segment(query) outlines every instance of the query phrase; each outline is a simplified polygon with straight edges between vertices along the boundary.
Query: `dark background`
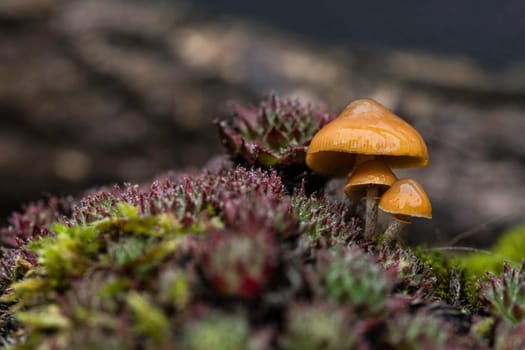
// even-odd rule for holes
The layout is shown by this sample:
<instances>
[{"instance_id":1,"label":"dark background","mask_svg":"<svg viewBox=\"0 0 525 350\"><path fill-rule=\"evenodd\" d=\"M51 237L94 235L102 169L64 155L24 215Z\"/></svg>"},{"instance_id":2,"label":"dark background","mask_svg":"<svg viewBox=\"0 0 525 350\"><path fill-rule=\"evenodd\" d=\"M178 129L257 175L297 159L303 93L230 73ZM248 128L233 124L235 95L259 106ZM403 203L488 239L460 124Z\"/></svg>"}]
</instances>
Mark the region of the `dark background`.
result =
<instances>
[{"instance_id":1,"label":"dark background","mask_svg":"<svg viewBox=\"0 0 525 350\"><path fill-rule=\"evenodd\" d=\"M280 29L301 34L312 39L334 45L369 48L390 48L412 49L446 55L466 55L488 68L497 69L515 61L521 61L525 56L525 46L520 44L525 38L525 2L517 0L511 0L503 2L489 1L419 1L415 0L401 1L260 1L224 0L220 1L208 0L196 0L203 10L210 9L235 16L252 18Z\"/></svg>"},{"instance_id":2,"label":"dark background","mask_svg":"<svg viewBox=\"0 0 525 350\"><path fill-rule=\"evenodd\" d=\"M525 4L516 0L499 3L488 1L321 2L277 1L254 2L201 0L192 2L131 0L4 0L0 2L0 221L4 224L9 212L49 194L79 194L85 188L126 181L144 182L169 169L200 167L221 151L212 122L215 117L228 114L230 101L255 102L271 90L316 104L322 101L337 112L355 98L373 97L415 125L428 142L431 166L397 174L417 177L427 189L434 206L434 220L416 222L407 234L409 241L442 244L461 233L470 232L474 235L458 244L487 245L503 230L525 221L525 63L525 20L522 16Z\"/></svg>"}]
</instances>

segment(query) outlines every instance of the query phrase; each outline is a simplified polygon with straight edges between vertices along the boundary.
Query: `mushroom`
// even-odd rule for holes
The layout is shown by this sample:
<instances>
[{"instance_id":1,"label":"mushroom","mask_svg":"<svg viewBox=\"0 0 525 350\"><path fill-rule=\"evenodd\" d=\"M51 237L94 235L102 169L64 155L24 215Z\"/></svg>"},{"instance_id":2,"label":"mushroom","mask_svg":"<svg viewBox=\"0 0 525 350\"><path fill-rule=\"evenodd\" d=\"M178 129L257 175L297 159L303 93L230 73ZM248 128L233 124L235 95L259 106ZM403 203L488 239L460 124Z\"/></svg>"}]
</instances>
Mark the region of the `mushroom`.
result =
<instances>
[{"instance_id":1,"label":"mushroom","mask_svg":"<svg viewBox=\"0 0 525 350\"><path fill-rule=\"evenodd\" d=\"M386 107L371 99L360 99L349 104L336 119L326 125L314 135L307 152L306 163L316 173L326 176L344 176L362 162L375 159L383 161L389 168L405 168L426 166L428 162L428 153L426 145L422 137L413 127L390 111ZM370 193L366 192L366 197L376 197L371 186ZM372 232L376 223L371 223L371 228L366 231Z\"/></svg>"},{"instance_id":2,"label":"mushroom","mask_svg":"<svg viewBox=\"0 0 525 350\"><path fill-rule=\"evenodd\" d=\"M364 236L369 238L375 233L377 220L378 206L380 195L384 193L391 185L397 181L397 177L383 161L377 160L370 160L358 165L349 177L344 189L345 194L350 198L357 199L365 196L366 202L365 231Z\"/></svg>"},{"instance_id":3,"label":"mushroom","mask_svg":"<svg viewBox=\"0 0 525 350\"><path fill-rule=\"evenodd\" d=\"M416 180L409 178L403 178L394 183L383 195L379 203L379 208L384 211L393 214L391 222L384 234L384 239L385 243L389 243L398 236L406 224L411 223L410 217L420 217L430 219L432 218L432 210L430 201L422 186Z\"/></svg>"}]
</instances>

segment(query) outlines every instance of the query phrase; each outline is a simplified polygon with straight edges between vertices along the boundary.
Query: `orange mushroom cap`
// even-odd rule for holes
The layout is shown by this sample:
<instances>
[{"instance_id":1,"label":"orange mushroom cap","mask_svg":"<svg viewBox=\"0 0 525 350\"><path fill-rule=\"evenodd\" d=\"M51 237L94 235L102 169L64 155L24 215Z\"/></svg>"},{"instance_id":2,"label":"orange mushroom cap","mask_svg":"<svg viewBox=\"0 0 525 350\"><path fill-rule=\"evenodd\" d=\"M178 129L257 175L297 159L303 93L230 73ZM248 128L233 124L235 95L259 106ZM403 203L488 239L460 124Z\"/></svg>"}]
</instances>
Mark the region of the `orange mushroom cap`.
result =
<instances>
[{"instance_id":1,"label":"orange mushroom cap","mask_svg":"<svg viewBox=\"0 0 525 350\"><path fill-rule=\"evenodd\" d=\"M426 166L428 162L428 153L426 145L422 137L413 127L390 111L386 107L371 99L361 99L353 102L345 108L338 118L324 126L313 138L308 149L306 160L307 165L317 173L327 176L342 176L348 174L355 164L356 155L366 155L378 157L386 163L390 168L405 168Z\"/></svg>"},{"instance_id":2,"label":"orange mushroom cap","mask_svg":"<svg viewBox=\"0 0 525 350\"><path fill-rule=\"evenodd\" d=\"M349 177L344 189L344 192L351 198L361 197L366 189L367 185L377 185L379 188L381 193L387 190L391 185L397 181L397 177L385 163L379 160L369 160L357 166L356 168Z\"/></svg>"},{"instance_id":3,"label":"orange mushroom cap","mask_svg":"<svg viewBox=\"0 0 525 350\"><path fill-rule=\"evenodd\" d=\"M379 208L388 213L396 214L415 217L432 218L432 210L430 201L422 186L415 180L410 178L403 178L394 183L383 195L379 203Z\"/></svg>"}]
</instances>

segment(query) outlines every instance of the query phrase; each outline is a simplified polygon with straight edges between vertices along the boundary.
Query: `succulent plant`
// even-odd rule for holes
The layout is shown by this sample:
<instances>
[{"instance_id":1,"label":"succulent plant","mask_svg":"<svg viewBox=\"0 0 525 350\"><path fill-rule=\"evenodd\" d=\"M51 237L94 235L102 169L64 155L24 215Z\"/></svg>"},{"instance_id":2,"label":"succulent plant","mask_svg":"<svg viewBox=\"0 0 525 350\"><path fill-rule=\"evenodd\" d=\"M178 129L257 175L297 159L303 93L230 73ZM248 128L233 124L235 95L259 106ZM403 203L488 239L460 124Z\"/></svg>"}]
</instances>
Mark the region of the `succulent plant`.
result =
<instances>
[{"instance_id":1,"label":"succulent plant","mask_svg":"<svg viewBox=\"0 0 525 350\"><path fill-rule=\"evenodd\" d=\"M355 312L362 317L373 316L383 311L394 282L392 276L388 273L368 255L363 252L358 247L354 246L349 248L338 248L331 251L325 257L320 257L319 268L320 274L323 278L324 290L329 299L341 305L345 305L349 307Z\"/></svg>"},{"instance_id":2,"label":"succulent plant","mask_svg":"<svg viewBox=\"0 0 525 350\"><path fill-rule=\"evenodd\" d=\"M253 298L258 296L271 280L275 273L278 263L278 253L276 243L272 236L264 232L241 232L239 233L217 233L211 235L205 244L203 255L201 259L204 273L212 286L219 294L244 298Z\"/></svg>"},{"instance_id":3,"label":"succulent plant","mask_svg":"<svg viewBox=\"0 0 525 350\"><path fill-rule=\"evenodd\" d=\"M247 320L240 316L224 314L217 312L209 312L205 316L199 319L188 322L183 331L181 343L181 348L189 350L207 350L211 349L224 350L243 350L248 348L250 337L250 329Z\"/></svg>"},{"instance_id":4,"label":"succulent plant","mask_svg":"<svg viewBox=\"0 0 525 350\"><path fill-rule=\"evenodd\" d=\"M263 231L271 232L283 238L296 233L299 226L299 221L295 214L291 198L288 196L258 193L252 193L249 195L245 194L241 194L236 197L229 195L223 195L221 201L222 213L221 217L227 227L234 227L236 231L254 232Z\"/></svg>"},{"instance_id":5,"label":"succulent plant","mask_svg":"<svg viewBox=\"0 0 525 350\"><path fill-rule=\"evenodd\" d=\"M12 251L19 255L5 255L2 261L10 273L2 300L13 305L9 310L0 310L0 320L4 320L0 341L14 344L21 349L41 346L62 349L71 348L86 349L97 346L114 349L161 348L175 344L190 349L213 348L244 349L340 349L385 347L393 349L424 347L460 349L483 348L485 335L469 332L469 317L438 299L442 285L449 288L453 263L448 262L439 269L407 248L384 247L373 241L362 240L358 224L341 205L318 195L307 195L303 188L289 195L275 171L249 170L240 167L215 173L206 172L192 176L165 177L148 186L127 185L93 191L66 210L45 205L30 210L26 217L46 230L46 235L24 233ZM507 266L502 280L494 278L485 286L486 304L502 304L503 308L492 308L495 315L509 313L517 320L523 306L519 298L523 275ZM518 339L510 323L498 332ZM27 251L34 259L26 261L21 251ZM496 344L511 344L498 335ZM32 214L40 211L48 214L49 219L36 221L47 216ZM505 297L513 302L504 304Z\"/></svg>"},{"instance_id":6,"label":"succulent plant","mask_svg":"<svg viewBox=\"0 0 525 350\"><path fill-rule=\"evenodd\" d=\"M311 246L331 246L338 242L344 244L357 239L361 231L359 219L350 216L345 205L339 203L328 201L325 197L321 197L316 195L309 196L308 197L302 189L292 196L292 211L299 224L301 232L308 234L302 238L308 238Z\"/></svg>"},{"instance_id":7,"label":"succulent plant","mask_svg":"<svg viewBox=\"0 0 525 350\"><path fill-rule=\"evenodd\" d=\"M56 197L51 197L46 201L42 200L35 203L31 203L25 206L22 211L13 213L8 220L8 226L4 228L0 229L0 253L2 257L2 262L0 265L0 292L4 291L8 284L22 277L36 262L37 258L35 254L26 247L27 243L50 234L50 226L62 217L70 213L72 200L69 198L60 199Z\"/></svg>"},{"instance_id":8,"label":"succulent plant","mask_svg":"<svg viewBox=\"0 0 525 350\"><path fill-rule=\"evenodd\" d=\"M130 207L138 209L138 215L145 217L166 214L173 215L184 229L197 231L205 229L194 224L206 224L205 217L219 220L219 216L231 213L231 203L247 193L256 192L258 197L269 194L280 196L284 194L284 188L279 177L274 172L267 174L258 170L248 170L240 167L235 169L220 172L215 174L205 172L191 177L180 175L176 179L170 178L154 181L149 188L127 184L122 188L118 186L108 189L91 193L72 206L72 215L63 219L68 226L85 225L101 220L121 215L121 209ZM122 206L123 202L129 206Z\"/></svg>"},{"instance_id":9,"label":"succulent plant","mask_svg":"<svg viewBox=\"0 0 525 350\"><path fill-rule=\"evenodd\" d=\"M14 212L9 219L9 226L5 228L1 229L1 245L14 248L19 247L28 241L39 237L48 235L49 231L48 226L59 219L61 213L60 202L57 198L53 197L46 202L42 201L26 205L21 213Z\"/></svg>"},{"instance_id":10,"label":"succulent plant","mask_svg":"<svg viewBox=\"0 0 525 350\"><path fill-rule=\"evenodd\" d=\"M397 248L387 247L382 247L377 254L377 260L386 270L391 272L396 277L394 291L400 293L413 295L421 297L431 297L435 289L436 278L426 266L409 250L398 247Z\"/></svg>"},{"instance_id":11,"label":"succulent plant","mask_svg":"<svg viewBox=\"0 0 525 350\"><path fill-rule=\"evenodd\" d=\"M525 260L519 269L512 267L506 262L504 263L503 272L500 279L491 273L487 273L488 281L481 282L482 290L482 298L489 304L491 311L503 317L512 324L516 324L525 319Z\"/></svg>"},{"instance_id":12,"label":"succulent plant","mask_svg":"<svg viewBox=\"0 0 525 350\"><path fill-rule=\"evenodd\" d=\"M320 187L310 195L304 162L305 148L312 135L333 116L318 110L272 95L257 108L236 107L234 119L217 123L225 143L238 162L253 168L238 167L186 174L171 172L157 178L149 185L126 184L89 191L79 201L54 199L30 205L10 218L8 227L1 229L0 300L0 345L16 349L46 348L55 349L141 349L158 348L258 350L281 349L483 349L493 344L496 349L522 349L525 317L525 261L519 269L505 265L502 277L489 276L480 290L472 287L470 276L450 258L430 250L388 246L362 237L360 224L342 204L325 198ZM288 186L289 174L297 175Z\"/></svg>"},{"instance_id":13,"label":"succulent plant","mask_svg":"<svg viewBox=\"0 0 525 350\"><path fill-rule=\"evenodd\" d=\"M285 333L280 337L279 342L280 348L284 350L317 350L322 349L331 350L352 349L356 348L356 344L360 336L355 320L352 320L350 310L338 307L337 305L330 303L318 303L313 304L301 303L291 305L288 309L286 327Z\"/></svg>"},{"instance_id":14,"label":"succulent plant","mask_svg":"<svg viewBox=\"0 0 525 350\"><path fill-rule=\"evenodd\" d=\"M425 349L434 350L457 349L463 347L455 347L454 340L454 334L450 326L435 318L421 313L414 315L410 315L405 313L401 313L387 322L387 328L385 338L386 347L396 350L410 350Z\"/></svg>"},{"instance_id":15,"label":"succulent plant","mask_svg":"<svg viewBox=\"0 0 525 350\"><path fill-rule=\"evenodd\" d=\"M20 344L24 346L32 347L61 339L61 348L81 347L77 335L85 334L87 342L92 341L95 334L110 333L108 341L124 348L129 348L130 344L141 344L147 347L162 345L170 339L171 320L167 316L177 310L182 310L189 303L188 286L191 273L176 263L184 252L178 249L179 245L183 248L186 235L173 217L165 214L148 217L139 217L138 208L120 202L121 215L96 221L88 225L68 226L64 224L54 224L51 228L54 235L30 243L30 247L38 257L39 265L32 268L22 280L11 285L12 293L4 297L8 301L16 301L16 308L25 310L17 313L17 318L25 327L28 336ZM128 320L123 332L134 335L133 339L120 336L115 330L122 326L120 318Z\"/></svg>"},{"instance_id":16,"label":"succulent plant","mask_svg":"<svg viewBox=\"0 0 525 350\"><path fill-rule=\"evenodd\" d=\"M292 196L286 194L280 178L273 172L238 168L216 173L202 173L191 178L183 176L155 181L149 188L130 184L93 191L73 205L69 215L63 217L53 216L54 223L46 222L47 235L26 238L22 247L35 257L22 271L21 261L3 260L20 270L20 280L11 285L11 292L3 296L6 301L16 303L18 320L23 324L27 335L21 345L29 347L61 340L65 347L74 346L80 348L92 343L96 336L108 331L110 336L106 337L108 347L127 348L134 343L147 347L158 346L174 341L171 329L186 318L193 303L200 302L218 306L221 299L249 300L261 297L276 282L275 290L286 290L290 282L285 272L280 270L283 249L292 246L300 236L313 241L318 237L332 239L334 244L346 244L357 232L354 222L345 216L339 217L329 210L338 207L321 197L308 196L301 191ZM266 311L259 315L272 314L273 305ZM85 337L85 344L76 337L76 333ZM263 331L261 339L272 338ZM131 334L127 339L118 334Z\"/></svg>"},{"instance_id":17,"label":"succulent plant","mask_svg":"<svg viewBox=\"0 0 525 350\"><path fill-rule=\"evenodd\" d=\"M496 333L496 337L495 344L494 348L498 350L520 350L525 348L525 321L521 321L521 322L513 326L506 324L502 324L497 328Z\"/></svg>"},{"instance_id":18,"label":"succulent plant","mask_svg":"<svg viewBox=\"0 0 525 350\"><path fill-rule=\"evenodd\" d=\"M271 94L256 107L252 106L245 108L238 105L234 105L234 114L232 120L221 120L216 122L219 130L221 141L231 155L235 157L239 157L245 162L252 165L256 164L268 167L279 165L291 166L304 164L307 147L312 137L320 128L333 119L335 115L327 112L324 105L316 109L302 103L298 100L282 99L275 94Z\"/></svg>"}]
</instances>

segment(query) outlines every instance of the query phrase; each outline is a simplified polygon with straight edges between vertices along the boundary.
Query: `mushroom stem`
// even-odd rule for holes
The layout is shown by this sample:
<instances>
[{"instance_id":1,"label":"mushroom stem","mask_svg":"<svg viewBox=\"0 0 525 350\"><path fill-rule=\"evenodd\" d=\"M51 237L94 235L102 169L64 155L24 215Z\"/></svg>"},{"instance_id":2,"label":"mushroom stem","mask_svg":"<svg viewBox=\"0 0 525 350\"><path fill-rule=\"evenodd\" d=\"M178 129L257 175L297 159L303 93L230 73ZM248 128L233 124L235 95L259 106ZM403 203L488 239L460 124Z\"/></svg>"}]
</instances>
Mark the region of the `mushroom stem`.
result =
<instances>
[{"instance_id":1,"label":"mushroom stem","mask_svg":"<svg viewBox=\"0 0 525 350\"><path fill-rule=\"evenodd\" d=\"M379 190L376 185L368 185L366 192L366 206L365 223L365 227L364 238L370 238L374 235L376 231L378 212L378 205L379 199L378 194Z\"/></svg>"},{"instance_id":2,"label":"mushroom stem","mask_svg":"<svg viewBox=\"0 0 525 350\"><path fill-rule=\"evenodd\" d=\"M354 165L349 173L349 177L352 174L359 165L368 161L376 159L374 155L372 155L356 154L355 159Z\"/></svg>"},{"instance_id":3,"label":"mushroom stem","mask_svg":"<svg viewBox=\"0 0 525 350\"><path fill-rule=\"evenodd\" d=\"M410 223L410 219L408 217L401 215L393 215L390 223L387 229L384 234L383 239L383 240L386 244L390 244L393 240L397 238L405 226Z\"/></svg>"}]
</instances>

